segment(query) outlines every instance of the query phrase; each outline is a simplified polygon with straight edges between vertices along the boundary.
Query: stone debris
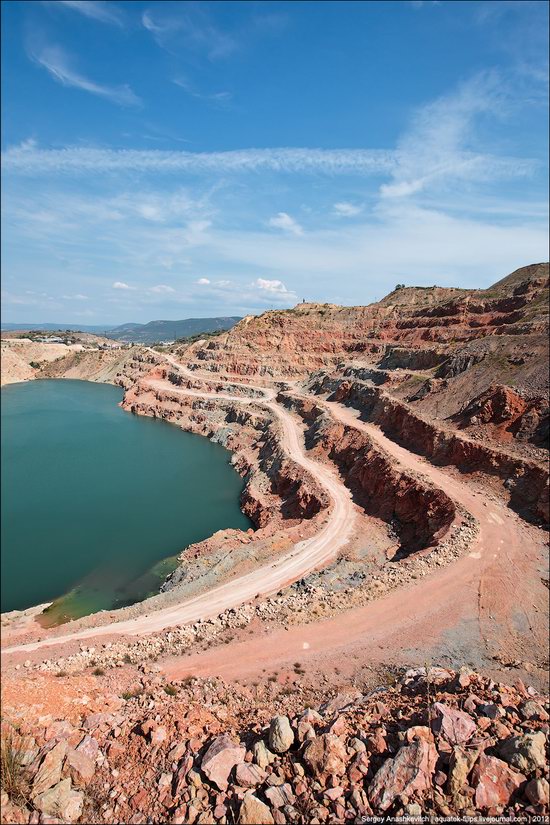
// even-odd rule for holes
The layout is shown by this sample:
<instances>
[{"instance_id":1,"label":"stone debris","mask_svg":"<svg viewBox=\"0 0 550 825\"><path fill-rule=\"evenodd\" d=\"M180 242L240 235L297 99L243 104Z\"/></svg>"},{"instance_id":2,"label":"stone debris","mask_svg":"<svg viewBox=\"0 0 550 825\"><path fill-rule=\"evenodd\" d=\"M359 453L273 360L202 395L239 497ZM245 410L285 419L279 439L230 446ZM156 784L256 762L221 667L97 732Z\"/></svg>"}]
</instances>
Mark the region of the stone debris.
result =
<instances>
[{"instance_id":1,"label":"stone debris","mask_svg":"<svg viewBox=\"0 0 550 825\"><path fill-rule=\"evenodd\" d=\"M111 713L84 713L78 726L44 716L41 725L22 723L12 732L28 788L27 802L2 792L3 821L7 823L144 823L295 824L352 822L371 817L513 817L543 821L548 812L547 750L549 727L544 717L549 707L547 698L520 684L511 688L466 670L458 672L432 667L428 678L423 668L405 672L392 687L325 697L318 710L300 707L298 694L260 707L250 692L213 679L174 683L175 693L167 695L155 677L143 680L143 691ZM525 709L527 694L536 706L535 713ZM482 715L487 706L496 707L496 714Z\"/></svg>"}]
</instances>

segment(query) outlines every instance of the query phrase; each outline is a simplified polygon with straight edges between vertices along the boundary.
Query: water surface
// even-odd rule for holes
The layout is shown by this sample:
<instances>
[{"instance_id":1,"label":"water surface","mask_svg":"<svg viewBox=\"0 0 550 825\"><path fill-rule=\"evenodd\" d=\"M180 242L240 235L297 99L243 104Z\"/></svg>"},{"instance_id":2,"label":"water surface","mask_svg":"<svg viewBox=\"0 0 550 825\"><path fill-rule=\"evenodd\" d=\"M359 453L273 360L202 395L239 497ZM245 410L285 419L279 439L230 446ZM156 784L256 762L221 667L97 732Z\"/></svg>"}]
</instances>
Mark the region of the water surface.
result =
<instances>
[{"instance_id":1,"label":"water surface","mask_svg":"<svg viewBox=\"0 0 550 825\"><path fill-rule=\"evenodd\" d=\"M230 454L221 446L161 421L132 415L117 406L124 392L115 386L70 380L41 380L7 386L1 390L2 561L1 608L4 612L58 599L51 613L59 620L130 604L158 591L159 584L175 565L174 556L188 545L227 527L247 529L252 525L239 509L239 496L244 482L229 464Z\"/></svg>"}]
</instances>

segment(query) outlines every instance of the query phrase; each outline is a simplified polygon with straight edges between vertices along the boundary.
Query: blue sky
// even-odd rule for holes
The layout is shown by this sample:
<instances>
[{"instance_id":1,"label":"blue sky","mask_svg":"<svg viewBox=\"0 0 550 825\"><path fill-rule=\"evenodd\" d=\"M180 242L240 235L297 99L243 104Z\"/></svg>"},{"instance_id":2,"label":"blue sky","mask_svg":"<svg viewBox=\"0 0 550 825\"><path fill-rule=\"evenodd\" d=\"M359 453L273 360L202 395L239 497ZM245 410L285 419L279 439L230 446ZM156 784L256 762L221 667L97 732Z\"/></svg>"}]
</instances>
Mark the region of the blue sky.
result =
<instances>
[{"instance_id":1,"label":"blue sky","mask_svg":"<svg viewBox=\"0 0 550 825\"><path fill-rule=\"evenodd\" d=\"M396 283L484 287L521 265L547 259L547 87L547 3L537 2L243 2L15 2L2 2L3 321L111 323L253 312L292 306L300 299L364 305L388 293Z\"/></svg>"}]
</instances>

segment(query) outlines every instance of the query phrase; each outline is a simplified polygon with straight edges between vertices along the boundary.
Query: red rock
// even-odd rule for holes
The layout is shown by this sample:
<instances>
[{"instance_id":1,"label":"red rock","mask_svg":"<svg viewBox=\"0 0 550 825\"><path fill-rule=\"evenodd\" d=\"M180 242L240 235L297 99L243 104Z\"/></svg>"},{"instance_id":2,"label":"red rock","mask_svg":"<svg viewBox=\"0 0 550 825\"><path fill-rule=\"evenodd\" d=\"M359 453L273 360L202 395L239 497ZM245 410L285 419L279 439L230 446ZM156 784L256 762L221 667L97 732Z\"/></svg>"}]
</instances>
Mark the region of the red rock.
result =
<instances>
[{"instance_id":1,"label":"red rock","mask_svg":"<svg viewBox=\"0 0 550 825\"><path fill-rule=\"evenodd\" d=\"M359 783L368 772L370 761L370 757L364 752L356 755L353 760L348 769L348 777L352 783Z\"/></svg>"},{"instance_id":2,"label":"red rock","mask_svg":"<svg viewBox=\"0 0 550 825\"><path fill-rule=\"evenodd\" d=\"M228 735L224 734L215 738L209 747L202 759L201 768L206 775L220 790L226 790L228 786L228 779L232 769L238 764L243 762L246 752L245 748L234 743Z\"/></svg>"},{"instance_id":3,"label":"red rock","mask_svg":"<svg viewBox=\"0 0 550 825\"><path fill-rule=\"evenodd\" d=\"M380 729L375 731L374 735L369 736L366 740L366 744L367 748L370 753L378 754L382 754L386 752L387 748L387 743L385 737Z\"/></svg>"},{"instance_id":4,"label":"red rock","mask_svg":"<svg viewBox=\"0 0 550 825\"><path fill-rule=\"evenodd\" d=\"M332 734L323 734L308 742L304 750L304 760L316 777L321 779L325 778L330 774L334 774L340 776L344 774L346 769L347 753L344 745L340 739Z\"/></svg>"},{"instance_id":5,"label":"red rock","mask_svg":"<svg viewBox=\"0 0 550 825\"><path fill-rule=\"evenodd\" d=\"M324 791L324 794L329 800L334 801L338 799L343 795L344 791L342 787L338 786L337 787L331 788Z\"/></svg>"},{"instance_id":6,"label":"red rock","mask_svg":"<svg viewBox=\"0 0 550 825\"><path fill-rule=\"evenodd\" d=\"M472 773L472 783L475 788L475 799L477 808L484 809L508 804L512 795L526 780L525 776L513 770L503 761L495 757L482 753Z\"/></svg>"},{"instance_id":7,"label":"red rock","mask_svg":"<svg viewBox=\"0 0 550 825\"><path fill-rule=\"evenodd\" d=\"M433 734L429 728L425 726L413 726L407 729L405 737L407 743L410 743L416 739L420 739L429 742L433 742L434 738Z\"/></svg>"},{"instance_id":8,"label":"red rock","mask_svg":"<svg viewBox=\"0 0 550 825\"><path fill-rule=\"evenodd\" d=\"M421 740L417 740L411 744L401 748L394 759L387 759L376 774L369 787L369 798L372 805L382 811L387 810L393 802L397 796L407 796L424 791L431 786L431 781L438 755L434 745Z\"/></svg>"},{"instance_id":9,"label":"red rock","mask_svg":"<svg viewBox=\"0 0 550 825\"><path fill-rule=\"evenodd\" d=\"M455 745L464 743L470 739L476 730L476 723L468 714L439 702L432 705L432 730L447 739L449 743Z\"/></svg>"},{"instance_id":10,"label":"red rock","mask_svg":"<svg viewBox=\"0 0 550 825\"><path fill-rule=\"evenodd\" d=\"M251 792L247 792L244 797L240 808L238 821L243 825L273 825L274 821L273 817L268 807Z\"/></svg>"},{"instance_id":11,"label":"red rock","mask_svg":"<svg viewBox=\"0 0 550 825\"><path fill-rule=\"evenodd\" d=\"M239 785L245 787L253 787L264 782L267 775L266 771L254 764L245 762L236 766L236 780Z\"/></svg>"},{"instance_id":12,"label":"red rock","mask_svg":"<svg viewBox=\"0 0 550 825\"><path fill-rule=\"evenodd\" d=\"M280 808L286 805L293 805L295 800L295 796L290 785L286 783L279 786L272 786L265 791L265 795L269 800L273 808Z\"/></svg>"},{"instance_id":13,"label":"red rock","mask_svg":"<svg viewBox=\"0 0 550 825\"><path fill-rule=\"evenodd\" d=\"M532 779L527 785L525 789L525 795L527 798L533 805L542 806L548 805L550 801L550 789L548 781L544 778L539 779Z\"/></svg>"}]
</instances>

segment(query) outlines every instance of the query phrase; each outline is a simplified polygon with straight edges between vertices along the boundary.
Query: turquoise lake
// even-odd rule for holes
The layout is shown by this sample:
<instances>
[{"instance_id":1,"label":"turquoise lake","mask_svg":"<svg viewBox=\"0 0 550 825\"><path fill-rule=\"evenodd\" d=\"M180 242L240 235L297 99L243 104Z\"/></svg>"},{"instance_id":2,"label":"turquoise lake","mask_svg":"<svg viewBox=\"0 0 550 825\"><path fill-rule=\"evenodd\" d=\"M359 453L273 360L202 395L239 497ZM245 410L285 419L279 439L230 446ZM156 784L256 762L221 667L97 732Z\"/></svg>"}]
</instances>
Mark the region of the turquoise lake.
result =
<instances>
[{"instance_id":1,"label":"turquoise lake","mask_svg":"<svg viewBox=\"0 0 550 825\"><path fill-rule=\"evenodd\" d=\"M42 380L7 386L1 390L1 459L2 559L1 610L7 611L52 601L51 618L52 623L134 603L153 593L175 565L175 555L187 546L227 527L247 529L252 525L238 507L243 481L230 464L230 453L219 445L158 420L135 416L118 407L124 392L115 386L72 380Z\"/></svg>"}]
</instances>

